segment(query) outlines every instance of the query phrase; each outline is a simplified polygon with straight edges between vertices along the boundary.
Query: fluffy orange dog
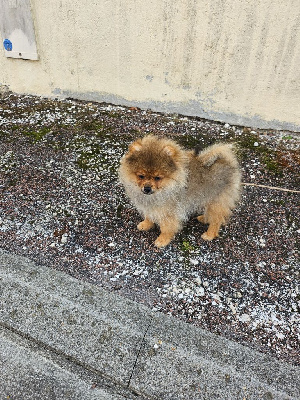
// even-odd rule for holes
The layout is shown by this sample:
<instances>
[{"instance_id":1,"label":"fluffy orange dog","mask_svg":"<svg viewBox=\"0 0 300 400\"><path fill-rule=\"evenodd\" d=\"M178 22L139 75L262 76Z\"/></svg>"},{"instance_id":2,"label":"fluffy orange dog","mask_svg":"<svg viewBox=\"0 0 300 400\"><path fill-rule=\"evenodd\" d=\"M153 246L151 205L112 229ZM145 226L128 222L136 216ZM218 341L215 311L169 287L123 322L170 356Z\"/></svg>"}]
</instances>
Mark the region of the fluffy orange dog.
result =
<instances>
[{"instance_id":1,"label":"fluffy orange dog","mask_svg":"<svg viewBox=\"0 0 300 400\"><path fill-rule=\"evenodd\" d=\"M154 243L158 247L167 246L191 215L200 215L196 218L201 222L209 225L208 230L201 236L205 240L211 240L218 236L220 228L228 219L239 198L240 191L241 175L238 163L230 144L216 144L211 146L199 153L185 150L173 141L149 135L132 143L129 147L128 153L123 156L119 170L119 179L124 186L127 194L144 219L137 227L141 231L149 231L156 223L160 228L161 233Z\"/></svg>"}]
</instances>

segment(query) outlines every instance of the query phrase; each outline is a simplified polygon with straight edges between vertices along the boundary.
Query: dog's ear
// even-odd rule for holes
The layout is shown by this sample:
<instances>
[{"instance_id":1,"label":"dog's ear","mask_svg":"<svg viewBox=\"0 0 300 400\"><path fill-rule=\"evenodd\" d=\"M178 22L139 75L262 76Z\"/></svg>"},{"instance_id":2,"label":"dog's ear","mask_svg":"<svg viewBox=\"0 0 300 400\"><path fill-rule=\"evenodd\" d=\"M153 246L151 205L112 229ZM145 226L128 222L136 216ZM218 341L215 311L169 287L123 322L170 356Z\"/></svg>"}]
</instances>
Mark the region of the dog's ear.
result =
<instances>
[{"instance_id":1,"label":"dog's ear","mask_svg":"<svg viewBox=\"0 0 300 400\"><path fill-rule=\"evenodd\" d=\"M164 152L168 155L172 157L174 157L177 152L177 149L171 145L166 145L163 149Z\"/></svg>"},{"instance_id":2,"label":"dog's ear","mask_svg":"<svg viewBox=\"0 0 300 400\"><path fill-rule=\"evenodd\" d=\"M141 139L139 139L133 143L130 146L129 144L129 149L128 149L130 154L141 150L142 148L142 143Z\"/></svg>"}]
</instances>

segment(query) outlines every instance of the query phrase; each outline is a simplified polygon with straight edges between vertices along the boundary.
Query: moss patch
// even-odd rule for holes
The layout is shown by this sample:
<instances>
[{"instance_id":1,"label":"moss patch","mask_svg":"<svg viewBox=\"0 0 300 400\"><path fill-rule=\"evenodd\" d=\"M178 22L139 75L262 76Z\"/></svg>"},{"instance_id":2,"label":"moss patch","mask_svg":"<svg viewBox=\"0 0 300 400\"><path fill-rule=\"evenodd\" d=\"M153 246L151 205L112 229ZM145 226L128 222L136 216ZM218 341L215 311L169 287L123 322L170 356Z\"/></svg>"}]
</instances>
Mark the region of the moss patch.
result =
<instances>
[{"instance_id":1,"label":"moss patch","mask_svg":"<svg viewBox=\"0 0 300 400\"><path fill-rule=\"evenodd\" d=\"M50 128L46 127L44 127L36 131L30 131L24 132L24 135L27 136L33 140L33 142L36 142L42 140L46 134L50 132Z\"/></svg>"},{"instance_id":2,"label":"moss patch","mask_svg":"<svg viewBox=\"0 0 300 400\"><path fill-rule=\"evenodd\" d=\"M239 155L243 160L247 160L249 157L253 157L253 153L257 157L261 163L265 166L268 171L273 173L273 174L281 176L283 172L282 166L278 158L278 152L269 148L260 140L259 136L251 133L243 132L245 133L236 140L238 147L238 151Z\"/></svg>"}]
</instances>

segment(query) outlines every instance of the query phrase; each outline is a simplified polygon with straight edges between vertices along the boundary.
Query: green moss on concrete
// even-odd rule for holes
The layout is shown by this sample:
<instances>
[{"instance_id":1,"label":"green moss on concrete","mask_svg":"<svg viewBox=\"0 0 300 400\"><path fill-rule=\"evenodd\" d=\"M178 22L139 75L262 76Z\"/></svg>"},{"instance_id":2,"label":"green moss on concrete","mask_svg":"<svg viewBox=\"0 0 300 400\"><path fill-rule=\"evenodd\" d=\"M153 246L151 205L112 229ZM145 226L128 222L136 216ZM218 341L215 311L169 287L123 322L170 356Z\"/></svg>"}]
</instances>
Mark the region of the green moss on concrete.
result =
<instances>
[{"instance_id":1,"label":"green moss on concrete","mask_svg":"<svg viewBox=\"0 0 300 400\"><path fill-rule=\"evenodd\" d=\"M50 131L51 129L47 127L43 127L38 130L35 130L24 132L24 135L28 137L34 141L32 142L36 142L42 140L46 134L47 135Z\"/></svg>"}]
</instances>

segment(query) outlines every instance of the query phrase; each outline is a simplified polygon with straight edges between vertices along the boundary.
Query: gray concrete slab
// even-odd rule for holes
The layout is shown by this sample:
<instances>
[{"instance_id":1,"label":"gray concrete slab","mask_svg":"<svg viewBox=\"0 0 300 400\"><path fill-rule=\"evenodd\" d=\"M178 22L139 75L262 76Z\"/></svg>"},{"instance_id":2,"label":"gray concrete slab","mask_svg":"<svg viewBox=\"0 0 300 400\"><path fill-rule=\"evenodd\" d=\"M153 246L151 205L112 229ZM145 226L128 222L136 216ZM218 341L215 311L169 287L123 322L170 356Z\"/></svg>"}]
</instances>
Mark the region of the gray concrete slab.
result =
<instances>
[{"instance_id":1,"label":"gray concrete slab","mask_svg":"<svg viewBox=\"0 0 300 400\"><path fill-rule=\"evenodd\" d=\"M2 251L0 257L1 323L25 335L73 358L79 363L88 365L108 376L112 376L123 385L127 384L132 371L143 335L152 317L151 313L145 312L145 308L132 302L122 302L117 296L71 278L67 275L44 267L38 266L21 257L14 257Z\"/></svg>"},{"instance_id":2,"label":"gray concrete slab","mask_svg":"<svg viewBox=\"0 0 300 400\"><path fill-rule=\"evenodd\" d=\"M299 368L254 351L241 345L159 313L154 313L141 305L75 279L51 268L39 266L26 259L0 250L0 364L4 373L0 377L0 397L6 398L12 392L14 399L34 399L44 385L45 399L75 398L80 399L158 399L162 400L191 399L254 399L300 399L300 372Z\"/></svg>"},{"instance_id":3,"label":"gray concrete slab","mask_svg":"<svg viewBox=\"0 0 300 400\"><path fill-rule=\"evenodd\" d=\"M54 400L58 399L71 400L77 399L96 400L123 400L129 398L122 394L123 389L111 383L113 382L99 382L99 378L75 366L70 362L64 362L56 356L48 352L40 346L34 345L25 339L4 328L0 328L0 368L1 372L0 385L0 393L1 399L37 399Z\"/></svg>"},{"instance_id":4,"label":"gray concrete slab","mask_svg":"<svg viewBox=\"0 0 300 400\"><path fill-rule=\"evenodd\" d=\"M279 361L267 355L259 353L232 341L215 335L164 315L156 314L144 339L144 347L140 354L131 382L132 387L139 392L145 392L160 399L176 400L182 399L197 400L218 399L227 400L239 399L243 400L300 399L300 369Z\"/></svg>"}]
</instances>

